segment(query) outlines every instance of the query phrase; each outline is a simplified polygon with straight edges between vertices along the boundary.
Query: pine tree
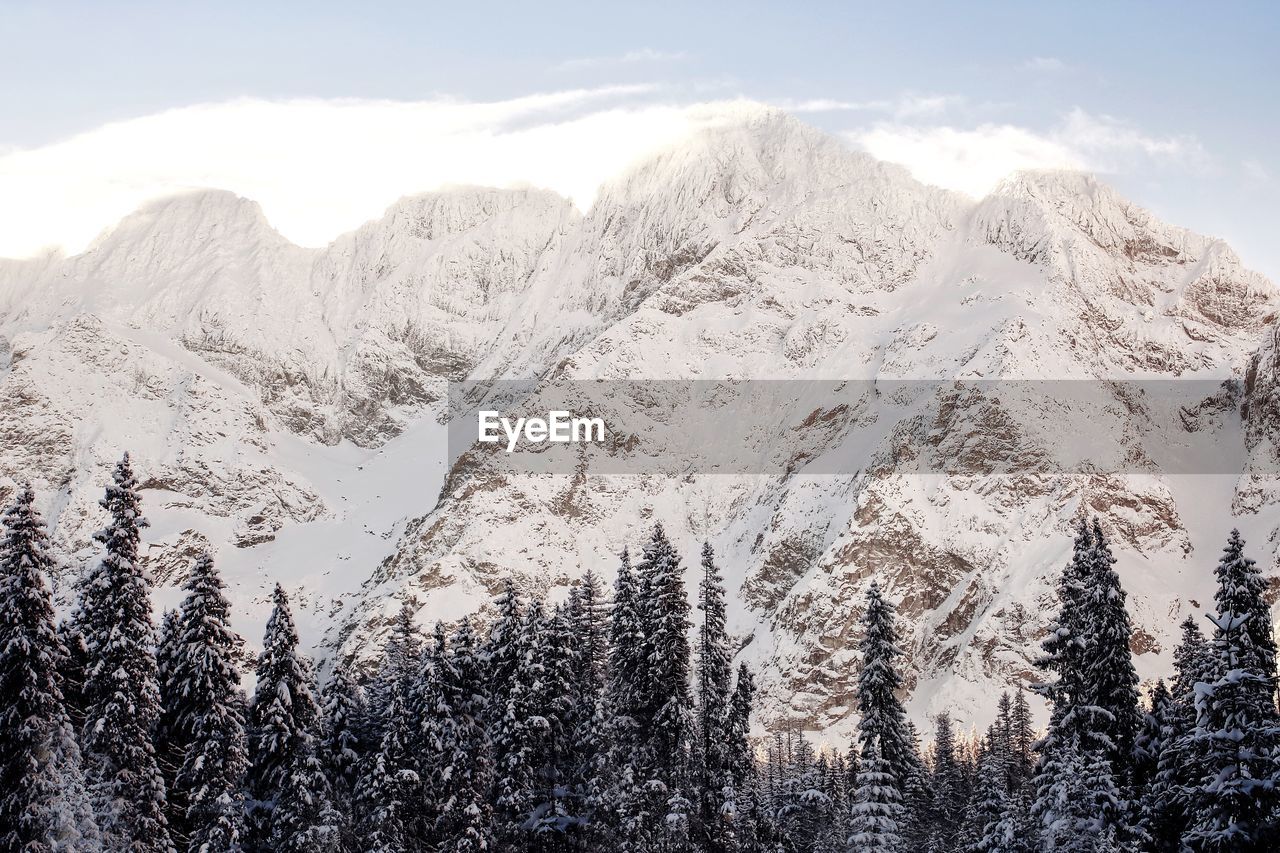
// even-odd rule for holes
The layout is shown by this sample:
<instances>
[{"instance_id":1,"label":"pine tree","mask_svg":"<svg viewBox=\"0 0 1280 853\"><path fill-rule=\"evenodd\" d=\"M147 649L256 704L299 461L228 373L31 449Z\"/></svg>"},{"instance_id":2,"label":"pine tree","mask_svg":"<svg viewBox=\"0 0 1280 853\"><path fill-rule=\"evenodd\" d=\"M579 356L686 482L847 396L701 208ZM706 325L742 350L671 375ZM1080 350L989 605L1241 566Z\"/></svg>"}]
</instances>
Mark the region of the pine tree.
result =
<instances>
[{"instance_id":1,"label":"pine tree","mask_svg":"<svg viewBox=\"0 0 1280 853\"><path fill-rule=\"evenodd\" d=\"M434 790L444 794L437 816L436 831L442 843L438 850L454 853L478 853L492 849L494 845L492 817L488 794L492 784L492 769L488 739L484 726L487 702L484 688L479 650L468 619L464 618L451 639L446 667L438 673L451 713L443 720L444 762L436 768Z\"/></svg>"},{"instance_id":2,"label":"pine tree","mask_svg":"<svg viewBox=\"0 0 1280 853\"><path fill-rule=\"evenodd\" d=\"M1107 757L1118 785L1127 783L1130 775L1134 741L1140 725L1137 685L1138 681L1130 650L1131 626L1126 606L1126 595L1113 567L1116 561L1097 518L1092 522L1093 546L1082 602L1089 616L1085 662L1085 677L1090 699L1086 714L1090 735Z\"/></svg>"},{"instance_id":3,"label":"pine tree","mask_svg":"<svg viewBox=\"0 0 1280 853\"><path fill-rule=\"evenodd\" d=\"M178 802L174 782L183 758L185 743L175 729L175 719L181 708L181 695L176 683L175 672L180 654L178 647L181 632L178 626L179 612L175 609L167 609L162 615L157 633L156 657L157 665L157 681L160 697L160 713L153 736L158 765L164 778L168 798L167 803L171 837L182 848L185 805Z\"/></svg>"},{"instance_id":4,"label":"pine tree","mask_svg":"<svg viewBox=\"0 0 1280 853\"><path fill-rule=\"evenodd\" d=\"M637 569L640 580L639 611L644 624L644 661L640 674L638 707L642 716L642 757L640 783L648 798L650 813L658 819L652 828L667 849L674 851L686 848L690 814L694 808L688 800L694 723L690 689L689 605L684 586L680 558L659 523L644 549L643 558Z\"/></svg>"},{"instance_id":5,"label":"pine tree","mask_svg":"<svg viewBox=\"0 0 1280 853\"><path fill-rule=\"evenodd\" d=\"M591 717L580 720L574 739L578 747L579 762L575 768L574 784L576 793L580 797L582 822L578 829L583 849L587 850L606 849L611 836L611 820L613 816L610 781L607 705L603 696L599 694L594 701Z\"/></svg>"},{"instance_id":6,"label":"pine tree","mask_svg":"<svg viewBox=\"0 0 1280 853\"><path fill-rule=\"evenodd\" d=\"M1074 713L1075 707L1088 696L1085 680L1086 667L1084 662L1087 615L1085 602L1086 586L1092 566L1093 532L1083 518L1078 524L1072 558L1059 580L1057 592L1059 609L1055 622L1049 626L1048 637L1041 643L1045 654L1036 661L1036 666L1054 672L1056 679L1036 686L1037 692L1049 701L1052 707L1048 733L1039 747L1041 754L1041 776L1046 758L1059 744L1078 736L1084 725L1081 715Z\"/></svg>"},{"instance_id":7,"label":"pine tree","mask_svg":"<svg viewBox=\"0 0 1280 853\"><path fill-rule=\"evenodd\" d=\"M100 838L86 790L81 758L59 685L58 663L66 654L54 625L51 599L44 577L55 569L44 525L33 505L34 493L24 484L3 516L3 538L0 542L0 850L27 853L44 853L99 850Z\"/></svg>"},{"instance_id":8,"label":"pine tree","mask_svg":"<svg viewBox=\"0 0 1280 853\"><path fill-rule=\"evenodd\" d=\"M949 714L942 712L935 720L935 733L933 767L930 781L933 805L931 835L934 849L945 851L956 850L959 845L959 833L967 806L968 796L955 744L954 735Z\"/></svg>"},{"instance_id":9,"label":"pine tree","mask_svg":"<svg viewBox=\"0 0 1280 853\"><path fill-rule=\"evenodd\" d=\"M173 784L174 802L182 804L184 811L175 826L191 851L235 849L242 835L242 781L248 762L243 701L236 664L243 642L229 625L230 605L224 594L225 587L209 554L200 554L185 586L186 596L173 623L165 683L167 693L165 714L169 728L169 743L180 760Z\"/></svg>"},{"instance_id":10,"label":"pine tree","mask_svg":"<svg viewBox=\"0 0 1280 853\"><path fill-rule=\"evenodd\" d=\"M1010 719L1009 752L1008 766L1010 774L1009 792L1013 793L1029 787L1034 769L1034 761L1033 750L1035 738L1030 707L1023 688L1020 686L1014 697L1013 707Z\"/></svg>"},{"instance_id":11,"label":"pine tree","mask_svg":"<svg viewBox=\"0 0 1280 853\"><path fill-rule=\"evenodd\" d=\"M491 625L489 636L482 650L482 658L493 693L489 709L491 723L503 715L508 698L507 686L513 683L517 670L522 663L523 648L521 644L525 627L523 608L513 580L509 577L503 581L503 590L495 602L497 614Z\"/></svg>"},{"instance_id":12,"label":"pine tree","mask_svg":"<svg viewBox=\"0 0 1280 853\"><path fill-rule=\"evenodd\" d=\"M422 805L419 795L421 783L413 756L409 726L403 696L397 691L392 694L385 716L385 732L377 750L370 755L357 787L356 806L359 817L358 832L363 853L408 853L419 848L409 837L410 816ZM420 838L417 843L425 843L428 839Z\"/></svg>"},{"instance_id":13,"label":"pine tree","mask_svg":"<svg viewBox=\"0 0 1280 853\"><path fill-rule=\"evenodd\" d=\"M299 655L297 633L284 589L277 583L273 595L274 608L266 626L262 652L258 659L256 691L250 709L249 741L251 761L247 781L249 800L247 804L248 821L246 849L265 851L274 836L273 811L304 759L303 750L308 747L319 714L312 688L310 665Z\"/></svg>"},{"instance_id":14,"label":"pine tree","mask_svg":"<svg viewBox=\"0 0 1280 853\"><path fill-rule=\"evenodd\" d=\"M321 702L325 724L323 728L324 736L320 749L322 761L331 783L335 805L349 815L353 809L353 800L362 762L369 751L363 737L363 724L367 710L361 690L344 665L335 662L329 678L322 691ZM345 847L352 849L354 844L349 840Z\"/></svg>"},{"instance_id":15,"label":"pine tree","mask_svg":"<svg viewBox=\"0 0 1280 853\"><path fill-rule=\"evenodd\" d=\"M597 575L589 567L579 582L573 584L566 607L567 617L573 625L574 679L580 693L584 695L597 695L603 692L609 650L608 629L608 614L601 583Z\"/></svg>"},{"instance_id":16,"label":"pine tree","mask_svg":"<svg viewBox=\"0 0 1280 853\"><path fill-rule=\"evenodd\" d=\"M704 574L699 586L699 608L704 613L698 640L698 674L697 707L699 746L699 814L703 834L702 845L710 853L719 853L734 847L730 810L725 809L734 797L729 769L728 743L729 705L731 694L731 656L728 646L723 581L715 564L710 543L704 543L701 564Z\"/></svg>"},{"instance_id":17,"label":"pine tree","mask_svg":"<svg viewBox=\"0 0 1280 853\"><path fill-rule=\"evenodd\" d=\"M1246 618L1243 629L1248 636L1253 659L1244 663L1258 671L1266 681L1266 689L1257 688L1266 696L1261 702L1275 714L1277 671L1277 646L1273 630L1271 610L1265 599L1267 584L1253 560L1244 556L1244 542L1238 530L1234 528L1214 573L1219 584L1214 598L1219 614L1230 612Z\"/></svg>"},{"instance_id":18,"label":"pine tree","mask_svg":"<svg viewBox=\"0 0 1280 853\"><path fill-rule=\"evenodd\" d=\"M605 697L605 678L608 654L608 620L599 579L589 569L580 582L572 587L566 608L571 654L570 712L566 722L568 736L568 781L577 824L575 828L583 845L589 848L604 844L606 827L610 819L608 765L608 715Z\"/></svg>"},{"instance_id":19,"label":"pine tree","mask_svg":"<svg viewBox=\"0 0 1280 853\"><path fill-rule=\"evenodd\" d=\"M59 622L57 629L59 641L64 652L58 661L58 674L64 698L64 704L74 732L82 732L86 711L84 684L91 663L87 643L82 629L83 617L81 609L77 606L70 616Z\"/></svg>"},{"instance_id":20,"label":"pine tree","mask_svg":"<svg viewBox=\"0 0 1280 853\"><path fill-rule=\"evenodd\" d=\"M384 649L382 662L369 690L369 702L372 725L369 735L371 739L381 739L382 723L392 695L399 691L408 707L413 704L413 696L422 663L423 648L422 639L416 624L416 616L420 606L414 598L406 597L402 602L393 621Z\"/></svg>"},{"instance_id":21,"label":"pine tree","mask_svg":"<svg viewBox=\"0 0 1280 853\"><path fill-rule=\"evenodd\" d=\"M899 782L889 762L880 754L880 733L870 733L863 741L859 770L856 782L854 803L851 810L851 834L847 842L852 850L869 853L894 853L903 849L900 829L903 807Z\"/></svg>"},{"instance_id":22,"label":"pine tree","mask_svg":"<svg viewBox=\"0 0 1280 853\"><path fill-rule=\"evenodd\" d=\"M812 850L825 841L830 824L830 801L822 789L820 770L811 745L801 732L788 732L785 749L779 757L780 784L776 793L775 821L788 849L797 851Z\"/></svg>"},{"instance_id":23,"label":"pine tree","mask_svg":"<svg viewBox=\"0 0 1280 853\"><path fill-rule=\"evenodd\" d=\"M537 793L537 774L543 728L536 714L538 698L537 680L541 672L541 664L536 661L537 634L544 620L541 602L535 601L522 616L520 626L512 630L510 643L516 657L512 664L510 679L504 687L506 703L501 716L496 716L491 736L495 757L493 795L495 831L500 843L511 849L520 849L521 845L528 845Z\"/></svg>"},{"instance_id":24,"label":"pine tree","mask_svg":"<svg viewBox=\"0 0 1280 853\"><path fill-rule=\"evenodd\" d=\"M1175 674L1162 721L1161 747L1148 801L1146 828L1152 839L1152 849L1160 851L1178 851L1187 827L1196 790L1203 772L1203 742L1195 737L1196 708L1195 703L1195 684L1211 681L1212 658L1207 643L1195 620L1189 616L1181 625L1182 638L1174 653Z\"/></svg>"},{"instance_id":25,"label":"pine tree","mask_svg":"<svg viewBox=\"0 0 1280 853\"><path fill-rule=\"evenodd\" d=\"M311 729L303 731L293 751L285 780L271 812L271 849L288 853L338 853L342 848L342 841L345 834L344 819L333 803L331 788L318 753L318 731ZM311 724L316 726L320 718L316 717Z\"/></svg>"},{"instance_id":26,"label":"pine tree","mask_svg":"<svg viewBox=\"0 0 1280 853\"><path fill-rule=\"evenodd\" d=\"M489 735L493 769L493 782L490 800L494 806L494 822L496 835L505 842L518 834L523 818L520 813L527 802L532 786L528 733L532 685L529 681L527 669L531 645L525 611L513 581L508 576L495 603L497 612L481 652L481 660L490 689L485 714L486 729ZM423 683L435 678L424 672Z\"/></svg>"},{"instance_id":27,"label":"pine tree","mask_svg":"<svg viewBox=\"0 0 1280 853\"><path fill-rule=\"evenodd\" d=\"M878 799L868 802L896 804L893 818L895 833L909 815L905 814L905 789L921 772L914 738L906 721L905 712L896 694L902 685L895 661L902 653L898 647L892 607L883 596L877 584L873 583L868 591L866 611L863 618L864 634L861 644L862 664L858 679L857 700L859 714L858 737L860 748L860 777L863 773L879 787L895 786L895 793L877 794ZM875 766L865 766L869 755L875 755Z\"/></svg>"},{"instance_id":28,"label":"pine tree","mask_svg":"<svg viewBox=\"0 0 1280 853\"><path fill-rule=\"evenodd\" d=\"M535 717L539 722L537 757L539 797L536 832L542 836L575 834L582 821L568 787L574 755L569 746L569 735L574 729L572 624L564 607L555 606L535 632L534 659L540 663L534 702ZM567 844L565 839L543 838L543 847Z\"/></svg>"},{"instance_id":29,"label":"pine tree","mask_svg":"<svg viewBox=\"0 0 1280 853\"><path fill-rule=\"evenodd\" d=\"M1042 757L1037 769L1035 813L1046 828L1046 844L1057 850L1064 844L1095 844L1118 833L1125 842L1141 835L1134 809L1118 795L1118 773L1128 774L1136 726L1136 680L1128 647L1129 623L1124 607L1124 595L1113 569L1114 558L1097 521L1091 526L1081 519L1071 561L1059 582L1060 611L1043 646L1046 654L1037 664L1056 673L1056 681L1037 687L1053 705L1048 733L1038 746Z\"/></svg>"},{"instance_id":30,"label":"pine tree","mask_svg":"<svg viewBox=\"0 0 1280 853\"><path fill-rule=\"evenodd\" d=\"M610 646L606 685L606 703L610 717L606 737L610 745L610 776L605 797L605 819L616 833L623 848L629 850L639 843L645 816L643 800L638 790L640 735L644 712L640 707L640 677L645 668L645 626L640 613L639 589L628 551L623 549L615 584L610 621Z\"/></svg>"},{"instance_id":31,"label":"pine tree","mask_svg":"<svg viewBox=\"0 0 1280 853\"><path fill-rule=\"evenodd\" d=\"M729 706L726 730L726 756L733 799L724 804L725 812L733 822L735 840L740 850L751 852L757 849L758 824L760 819L756 763L750 740L751 718L755 692L754 678L746 664L740 664Z\"/></svg>"},{"instance_id":32,"label":"pine tree","mask_svg":"<svg viewBox=\"0 0 1280 853\"><path fill-rule=\"evenodd\" d=\"M106 849L166 853L173 850L165 814L166 793L151 738L160 710L149 581L139 562L140 531L148 524L141 514L141 500L127 453L116 466L101 504L111 516L107 527L94 537L104 545L104 556L84 579L81 589L82 628L92 663L85 677L84 696L86 711L82 747Z\"/></svg>"},{"instance_id":33,"label":"pine tree","mask_svg":"<svg viewBox=\"0 0 1280 853\"><path fill-rule=\"evenodd\" d=\"M1078 738L1072 737L1056 745L1049 760L1047 782L1042 781L1037 796L1037 811L1042 821L1044 850L1052 852L1101 851L1113 831L1103 817L1119 800L1104 753L1095 749L1090 756L1081 752Z\"/></svg>"},{"instance_id":34,"label":"pine tree","mask_svg":"<svg viewBox=\"0 0 1280 853\"><path fill-rule=\"evenodd\" d=\"M966 834L972 839L965 849L974 853L1012 853L1018 849L1018 838L1010 807L1005 764L992 744L992 735L1000 736L994 731L988 734L988 745L981 756L972 805L968 812L967 821L970 828Z\"/></svg>"},{"instance_id":35,"label":"pine tree","mask_svg":"<svg viewBox=\"0 0 1280 853\"><path fill-rule=\"evenodd\" d=\"M1245 851L1271 849L1276 821L1276 794L1272 777L1278 747L1274 696L1274 641L1270 636L1269 618L1265 629L1258 624L1257 614L1266 608L1254 563L1243 556L1243 542L1234 530L1217 572L1219 587L1215 600L1221 609L1212 620L1215 626L1212 653L1211 681L1196 684L1196 739L1202 746L1203 775L1193 802L1193 817L1186 838L1199 851Z\"/></svg>"},{"instance_id":36,"label":"pine tree","mask_svg":"<svg viewBox=\"0 0 1280 853\"><path fill-rule=\"evenodd\" d=\"M1160 755L1163 750L1163 732L1170 702L1170 694L1162 678L1158 679L1148 695L1148 707L1142 714L1141 726L1134 745L1132 782L1136 790L1148 789L1155 779Z\"/></svg>"}]
</instances>

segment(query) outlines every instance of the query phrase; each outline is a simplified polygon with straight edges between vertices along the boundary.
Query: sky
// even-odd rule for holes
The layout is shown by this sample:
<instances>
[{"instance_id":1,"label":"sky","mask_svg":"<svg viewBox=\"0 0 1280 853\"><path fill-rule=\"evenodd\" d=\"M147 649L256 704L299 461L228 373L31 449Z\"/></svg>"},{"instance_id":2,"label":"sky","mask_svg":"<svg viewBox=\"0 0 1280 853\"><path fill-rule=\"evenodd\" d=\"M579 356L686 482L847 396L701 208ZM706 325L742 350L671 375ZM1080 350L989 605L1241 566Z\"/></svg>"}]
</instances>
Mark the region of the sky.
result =
<instances>
[{"instance_id":1,"label":"sky","mask_svg":"<svg viewBox=\"0 0 1280 853\"><path fill-rule=\"evenodd\" d=\"M1167 220L1229 240L1247 264L1280 282L1280 93L1280 6L1270 3L934 3L559 3L290 3L0 2L0 256L27 257L51 246L74 252L148 198L196 187L227 188L257 201L286 238L317 246L377 215L401 195L462 183L546 186L588 207L599 183L750 101L777 106L881 158L904 164L920 179L979 197L1018 167L1088 169Z\"/></svg>"}]
</instances>

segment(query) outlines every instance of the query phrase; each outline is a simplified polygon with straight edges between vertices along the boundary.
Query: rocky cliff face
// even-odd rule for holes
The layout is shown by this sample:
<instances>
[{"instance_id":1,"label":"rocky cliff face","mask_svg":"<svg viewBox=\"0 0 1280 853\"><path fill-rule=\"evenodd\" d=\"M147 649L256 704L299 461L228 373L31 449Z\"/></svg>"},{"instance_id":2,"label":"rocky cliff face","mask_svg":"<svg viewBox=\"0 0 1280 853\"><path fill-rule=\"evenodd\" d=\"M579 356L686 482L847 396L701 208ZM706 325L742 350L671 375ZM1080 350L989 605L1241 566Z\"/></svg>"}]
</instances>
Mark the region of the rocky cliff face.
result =
<instances>
[{"instance_id":1,"label":"rocky cliff face","mask_svg":"<svg viewBox=\"0 0 1280 853\"><path fill-rule=\"evenodd\" d=\"M1166 667L1171 627L1208 599L1210 570L1227 529L1239 524L1263 565L1278 570L1277 291L1221 243L1160 222L1087 175L1018 174L978 204L929 186L774 112L706 132L607 186L585 216L550 193L465 189L404 200L379 219L317 251L288 245L249 201L208 192L157 203L132 216L78 257L0 263L0 398L5 404L0 472L35 478L50 502L66 553L85 559L99 483L119 449L133 448L147 484L155 569L176 584L184 554L204 541L219 549L247 618L260 618L270 582L277 576L305 593L313 641L357 655L370 649L399 596L418 596L424 621L480 606L505 574L553 594L588 567L611 572L615 553L660 518L692 559L703 537L717 546L736 596L731 621L741 656L762 670L768 713L839 731L848 721L860 594L874 576L899 600L914 668L915 711L980 705L991 689L1026 674L1077 513L1098 512L1115 538L1136 615L1139 664L1149 674ZM445 381L466 377L539 379L1062 379L1093 381L1111 396L1101 423L1066 403L1048 412L1019 398L1016 386L926 387L901 402L891 425L860 410L817 412L797 398L777 412L792 429L779 474L696 477L676 467L634 476L515 476L472 458L446 473L439 419ZM1238 468L1174 476L1156 463L1164 447L1245 435ZM1194 392L1171 422L1118 379L1183 379ZM1055 452L1073 432L1112 441L1116 465L1064 464Z\"/></svg>"}]
</instances>

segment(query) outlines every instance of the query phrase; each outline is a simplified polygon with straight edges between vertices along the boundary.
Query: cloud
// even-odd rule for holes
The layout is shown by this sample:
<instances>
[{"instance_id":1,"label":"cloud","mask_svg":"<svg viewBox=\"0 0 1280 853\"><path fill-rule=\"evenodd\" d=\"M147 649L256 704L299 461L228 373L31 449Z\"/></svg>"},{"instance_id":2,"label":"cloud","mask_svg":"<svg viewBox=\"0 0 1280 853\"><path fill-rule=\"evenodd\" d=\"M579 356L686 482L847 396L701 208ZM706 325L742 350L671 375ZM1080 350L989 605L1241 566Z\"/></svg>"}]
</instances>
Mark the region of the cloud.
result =
<instances>
[{"instance_id":1,"label":"cloud","mask_svg":"<svg viewBox=\"0 0 1280 853\"><path fill-rule=\"evenodd\" d=\"M556 92L491 103L302 100L283 102L248 100L194 106L111 124L52 145L0 154L0 257L24 257L54 245L74 252L147 200L194 188L222 188L259 201L272 224L293 241L316 247L378 215L403 195L461 184L546 187L589 206L600 184L637 161L732 113L732 105L694 107L635 102L635 95L653 91L651 86L630 86Z\"/></svg>"},{"instance_id":2,"label":"cloud","mask_svg":"<svg viewBox=\"0 0 1280 853\"><path fill-rule=\"evenodd\" d=\"M221 188L258 201L269 219L289 240L315 247L380 215L401 196L461 184L545 187L589 207L600 185L630 166L708 126L763 107L753 102L691 104L655 103L656 86L633 85L552 92L488 103L446 100L410 102L352 100L238 101L193 106L111 124L39 149L0 151L0 257L24 257L53 245L74 252L149 199L195 188ZM817 99L780 104L794 112L845 111L883 118L846 136L876 157L904 165L923 181L982 197L1013 170L1035 168L1085 169L1102 173L1147 170L1153 164L1196 169L1208 160L1196 139L1184 136L1152 136L1113 118L1072 110L1047 130L992 123L969 127L938 123L941 116L963 100L950 95L905 95L899 98L861 102Z\"/></svg>"},{"instance_id":3,"label":"cloud","mask_svg":"<svg viewBox=\"0 0 1280 853\"><path fill-rule=\"evenodd\" d=\"M607 66L628 65L643 63L662 63L678 61L686 58L686 52L671 52L661 51L650 48L643 48L615 56L599 57L585 57L566 60L557 64L554 70L569 71Z\"/></svg>"},{"instance_id":4,"label":"cloud","mask_svg":"<svg viewBox=\"0 0 1280 853\"><path fill-rule=\"evenodd\" d=\"M1023 63L1023 68L1027 70L1046 73L1057 73L1065 71L1069 69L1069 65L1060 59L1053 57L1034 57Z\"/></svg>"},{"instance_id":5,"label":"cloud","mask_svg":"<svg viewBox=\"0 0 1280 853\"><path fill-rule=\"evenodd\" d=\"M1046 168L1087 169L1087 163L1066 146L1023 128L1006 125L984 125L968 130L946 127L922 128L883 124L851 135L853 141L875 157L906 166L918 180L978 197L985 195L1003 178L1020 169Z\"/></svg>"},{"instance_id":6,"label":"cloud","mask_svg":"<svg viewBox=\"0 0 1280 853\"><path fill-rule=\"evenodd\" d=\"M962 97L954 95L904 95L895 99L879 99L863 101L854 101L825 98L817 98L802 100L785 100L772 102L779 108L792 113L855 112L873 112L889 114L900 120L936 115L965 102Z\"/></svg>"},{"instance_id":7,"label":"cloud","mask_svg":"<svg viewBox=\"0 0 1280 853\"><path fill-rule=\"evenodd\" d=\"M1254 184L1266 184L1270 182L1272 177L1268 169L1256 160L1246 160L1242 162L1241 167L1247 179Z\"/></svg>"},{"instance_id":8,"label":"cloud","mask_svg":"<svg viewBox=\"0 0 1280 853\"><path fill-rule=\"evenodd\" d=\"M1015 171L1029 169L1068 169L1110 173L1154 164L1199 169L1209 160L1200 143L1190 136L1153 137L1111 117L1092 115L1076 108L1062 117L1058 124L1045 132L1009 124L984 124L971 128L884 122L848 133L849 139L875 157L906 166L919 180L979 197L986 195L1004 178Z\"/></svg>"}]
</instances>

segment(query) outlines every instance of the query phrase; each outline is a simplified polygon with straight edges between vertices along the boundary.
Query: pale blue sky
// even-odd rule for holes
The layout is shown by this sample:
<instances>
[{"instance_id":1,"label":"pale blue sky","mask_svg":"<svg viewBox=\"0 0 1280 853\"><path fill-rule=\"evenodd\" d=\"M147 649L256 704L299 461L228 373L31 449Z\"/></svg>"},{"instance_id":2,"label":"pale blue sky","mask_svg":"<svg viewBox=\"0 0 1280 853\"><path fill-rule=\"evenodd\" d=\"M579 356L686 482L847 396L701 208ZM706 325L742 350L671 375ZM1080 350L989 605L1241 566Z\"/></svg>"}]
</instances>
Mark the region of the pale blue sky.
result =
<instances>
[{"instance_id":1,"label":"pale blue sky","mask_svg":"<svg viewBox=\"0 0 1280 853\"><path fill-rule=\"evenodd\" d=\"M689 103L742 97L799 108L804 119L879 153L899 151L917 161L941 144L945 156L1000 158L1005 150L1078 161L1170 220L1229 239L1249 264L1280 280L1276 203L1280 198L1280 15L1275 4L955 3L516 3L69 3L0 1L0 151L38 149L109 123L174 108L238 98L506 101L528 95L629 84L646 87L571 108L578 115L597 108Z\"/></svg>"}]
</instances>

